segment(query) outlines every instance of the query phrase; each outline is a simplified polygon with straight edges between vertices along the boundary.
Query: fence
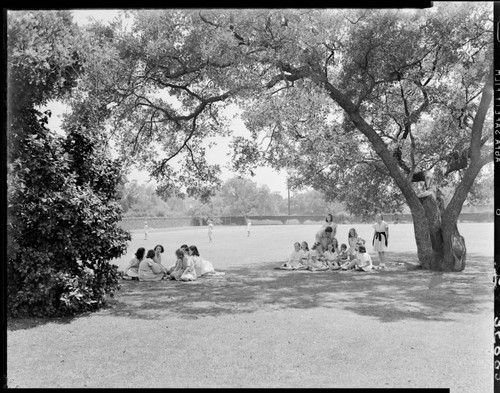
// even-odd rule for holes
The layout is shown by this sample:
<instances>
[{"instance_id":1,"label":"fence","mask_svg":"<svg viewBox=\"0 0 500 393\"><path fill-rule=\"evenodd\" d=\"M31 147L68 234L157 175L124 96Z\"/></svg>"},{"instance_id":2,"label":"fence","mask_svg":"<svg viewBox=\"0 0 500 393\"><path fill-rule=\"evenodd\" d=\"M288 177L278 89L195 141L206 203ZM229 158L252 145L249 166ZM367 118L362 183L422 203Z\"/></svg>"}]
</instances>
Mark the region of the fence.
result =
<instances>
[{"instance_id":1,"label":"fence","mask_svg":"<svg viewBox=\"0 0 500 393\"><path fill-rule=\"evenodd\" d=\"M191 217L127 217L122 219L120 226L127 230L136 230L143 229L146 221L149 228L164 228L190 226L199 226L206 225L206 221ZM267 216L248 216L253 225L314 224L323 223L325 219L325 215L297 215L293 216L281 215ZM473 212L461 213L458 222L493 222L494 218L493 211L489 212ZM341 224L361 224L374 221L374 217L367 221L359 217L343 214L334 215L334 222ZM411 214L384 214L384 219L389 223L412 223L412 218ZM242 216L231 216L229 217L219 217L220 221L216 225L246 225L246 219Z\"/></svg>"}]
</instances>

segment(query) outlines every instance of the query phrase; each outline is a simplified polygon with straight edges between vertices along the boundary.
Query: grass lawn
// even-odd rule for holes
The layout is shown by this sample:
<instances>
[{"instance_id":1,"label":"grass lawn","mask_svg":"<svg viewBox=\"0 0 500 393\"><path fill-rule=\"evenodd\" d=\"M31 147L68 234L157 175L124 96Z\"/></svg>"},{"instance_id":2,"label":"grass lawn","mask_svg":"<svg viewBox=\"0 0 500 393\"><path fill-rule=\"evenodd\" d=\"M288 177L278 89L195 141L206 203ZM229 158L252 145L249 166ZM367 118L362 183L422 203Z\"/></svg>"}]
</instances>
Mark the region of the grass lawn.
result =
<instances>
[{"instance_id":1,"label":"grass lawn","mask_svg":"<svg viewBox=\"0 0 500 393\"><path fill-rule=\"evenodd\" d=\"M8 387L13 388L196 388L200 387L341 388L430 388L449 387L453 393L493 392L493 224L459 223L459 229L465 238L468 252L467 267L462 273L436 273L412 269L417 262L413 228L410 224L391 224L388 258L389 270L370 273L342 272L293 272L273 270L293 251L293 242L306 240L311 245L319 225L300 225L252 226L251 236L247 237L246 226L214 227L213 243L208 243L207 228L190 227L150 231L147 242L142 231L134 232L128 253L114 262L122 270L138 247L153 248L157 243L165 246L164 265L174 264L174 250L184 243L197 245L201 255L226 275L218 278L202 278L190 283L166 281L151 283L125 281L107 308L92 314L71 318L44 320L30 319L8 320ZM353 225L370 244L372 235L371 225ZM340 243L346 242L350 225L340 225L336 234ZM378 265L378 256L368 247L374 263Z\"/></svg>"}]
</instances>

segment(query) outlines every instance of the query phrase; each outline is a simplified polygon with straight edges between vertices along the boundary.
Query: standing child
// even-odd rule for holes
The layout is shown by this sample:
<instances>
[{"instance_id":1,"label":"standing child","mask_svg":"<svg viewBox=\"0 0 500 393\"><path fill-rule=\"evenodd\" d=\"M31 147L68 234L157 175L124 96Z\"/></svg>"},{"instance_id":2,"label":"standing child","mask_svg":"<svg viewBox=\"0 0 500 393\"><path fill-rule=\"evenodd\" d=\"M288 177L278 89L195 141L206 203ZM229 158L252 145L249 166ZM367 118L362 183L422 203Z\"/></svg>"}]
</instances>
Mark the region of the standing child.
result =
<instances>
[{"instance_id":1,"label":"standing child","mask_svg":"<svg viewBox=\"0 0 500 393\"><path fill-rule=\"evenodd\" d=\"M148 238L148 231L149 227L148 226L147 221L145 221L144 226L144 232L145 236L144 240L147 240Z\"/></svg>"},{"instance_id":2,"label":"standing child","mask_svg":"<svg viewBox=\"0 0 500 393\"><path fill-rule=\"evenodd\" d=\"M209 243L213 242L212 241L213 224L212 220L210 218L208 221L208 231Z\"/></svg>"},{"instance_id":3,"label":"standing child","mask_svg":"<svg viewBox=\"0 0 500 393\"><path fill-rule=\"evenodd\" d=\"M388 242L389 230L387 222L384 221L382 214L378 213L376 217L376 222L373 226L374 230L374 233L372 242L374 251L378 252L380 264L379 265L380 268L386 268L385 259L385 252L388 246Z\"/></svg>"},{"instance_id":4,"label":"standing child","mask_svg":"<svg viewBox=\"0 0 500 393\"><path fill-rule=\"evenodd\" d=\"M353 255L355 254L355 250L356 244L359 238L359 237L354 227L349 230L348 237L348 243L349 247L347 251L348 255Z\"/></svg>"},{"instance_id":5,"label":"standing child","mask_svg":"<svg viewBox=\"0 0 500 393\"><path fill-rule=\"evenodd\" d=\"M250 219L247 218L247 235L249 238L250 234L251 223Z\"/></svg>"}]
</instances>

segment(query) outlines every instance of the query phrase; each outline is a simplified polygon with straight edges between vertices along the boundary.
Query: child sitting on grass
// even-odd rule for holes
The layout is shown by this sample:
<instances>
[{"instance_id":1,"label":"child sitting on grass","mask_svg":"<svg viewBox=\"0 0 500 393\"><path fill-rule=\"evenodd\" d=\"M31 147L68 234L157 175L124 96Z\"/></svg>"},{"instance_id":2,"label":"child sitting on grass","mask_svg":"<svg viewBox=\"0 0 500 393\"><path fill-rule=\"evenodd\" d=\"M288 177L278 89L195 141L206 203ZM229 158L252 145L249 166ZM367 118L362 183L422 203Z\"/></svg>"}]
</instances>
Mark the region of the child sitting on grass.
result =
<instances>
[{"instance_id":1,"label":"child sitting on grass","mask_svg":"<svg viewBox=\"0 0 500 393\"><path fill-rule=\"evenodd\" d=\"M295 242L294 245L294 250L289 257L287 261L277 268L277 269L288 270L295 270L302 266L302 262L305 255L305 252L302 250L301 245L299 242Z\"/></svg>"},{"instance_id":2,"label":"child sitting on grass","mask_svg":"<svg viewBox=\"0 0 500 393\"><path fill-rule=\"evenodd\" d=\"M324 253L324 258L325 256L327 266L332 270L336 270L340 269L340 265L337 259L339 256L337 252L335 251L333 243L329 243L327 247L327 249Z\"/></svg>"},{"instance_id":3,"label":"child sitting on grass","mask_svg":"<svg viewBox=\"0 0 500 393\"><path fill-rule=\"evenodd\" d=\"M366 252L366 250L365 246L359 246L359 252L358 259L359 263L356 266L356 270L363 271L367 272L368 271L372 270L373 266L372 260L370 255Z\"/></svg>"},{"instance_id":4,"label":"child sitting on grass","mask_svg":"<svg viewBox=\"0 0 500 393\"><path fill-rule=\"evenodd\" d=\"M133 259L131 260L127 266L124 271L123 279L128 280L138 280L139 272L139 267L141 262L144 258L145 250L145 248L141 247L139 248L138 248Z\"/></svg>"},{"instance_id":5,"label":"child sitting on grass","mask_svg":"<svg viewBox=\"0 0 500 393\"><path fill-rule=\"evenodd\" d=\"M336 260L339 265L341 266L345 263L349 261L349 256L346 244L341 244L340 251L338 256Z\"/></svg>"},{"instance_id":6,"label":"child sitting on grass","mask_svg":"<svg viewBox=\"0 0 500 393\"><path fill-rule=\"evenodd\" d=\"M345 270L352 268L358 271L362 271L366 272L372 270L373 266L371 256L366 253L366 247L363 245L357 245L356 248L357 253L355 255L355 259L354 259L347 263L342 266L342 269Z\"/></svg>"},{"instance_id":7,"label":"child sitting on grass","mask_svg":"<svg viewBox=\"0 0 500 393\"><path fill-rule=\"evenodd\" d=\"M173 270L170 274L170 279L174 280L187 281L192 281L196 280L196 272L192 258L185 254L185 253L181 248L175 251L177 259L176 263Z\"/></svg>"},{"instance_id":8,"label":"child sitting on grass","mask_svg":"<svg viewBox=\"0 0 500 393\"><path fill-rule=\"evenodd\" d=\"M300 244L302 253L301 262L296 269L297 270L307 270L308 268L311 252L309 249L308 244L305 240Z\"/></svg>"},{"instance_id":9,"label":"child sitting on grass","mask_svg":"<svg viewBox=\"0 0 500 393\"><path fill-rule=\"evenodd\" d=\"M326 260L323 254L323 245L319 242L317 242L313 245L312 250L308 264L308 270L315 271L322 271L330 269L326 263Z\"/></svg>"},{"instance_id":10,"label":"child sitting on grass","mask_svg":"<svg viewBox=\"0 0 500 393\"><path fill-rule=\"evenodd\" d=\"M155 251L151 249L147 252L146 257L141 261L138 270L138 275L139 281L158 281L162 279L165 274L163 266L155 262L153 259L155 255Z\"/></svg>"}]
</instances>

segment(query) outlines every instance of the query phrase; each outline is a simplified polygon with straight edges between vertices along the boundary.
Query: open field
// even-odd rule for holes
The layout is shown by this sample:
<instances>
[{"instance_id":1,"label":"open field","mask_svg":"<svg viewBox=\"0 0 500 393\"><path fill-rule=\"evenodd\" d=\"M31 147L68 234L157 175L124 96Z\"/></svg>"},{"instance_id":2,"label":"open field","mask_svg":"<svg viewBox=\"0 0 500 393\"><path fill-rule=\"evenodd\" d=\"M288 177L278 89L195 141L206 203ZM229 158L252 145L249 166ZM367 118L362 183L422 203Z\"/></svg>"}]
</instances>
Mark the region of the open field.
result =
<instances>
[{"instance_id":1,"label":"open field","mask_svg":"<svg viewBox=\"0 0 500 393\"><path fill-rule=\"evenodd\" d=\"M144 241L142 232L134 232L129 252L115 263L122 269L138 247L152 248L159 243L165 247L164 261L169 265L174 262L173 251L183 243L197 245L203 257L227 275L219 278L201 278L191 283L166 281L151 283L125 281L108 308L93 314L68 319L8 321L8 387L35 388L200 388L252 387L257 388L432 388L449 387L451 392L470 393L493 392L493 224L461 223L458 228L466 239L469 263L462 273L435 273L412 269L417 260L412 226L408 224L391 225L387 270L370 273L342 272L292 272L272 270L291 253L294 241L306 240L311 244L318 225L253 226L251 236L247 237L245 226L215 227L212 244L208 244L207 228L193 227L150 231L149 240ZM359 234L369 242L373 231L369 225L356 225ZM349 226L339 226L337 237L341 243L346 241ZM368 247L376 265L379 261Z\"/></svg>"},{"instance_id":2,"label":"open field","mask_svg":"<svg viewBox=\"0 0 500 393\"><path fill-rule=\"evenodd\" d=\"M306 240L311 248L316 231L320 229L321 225L254 225L251 229L251 236L247 237L246 226L215 226L213 234L213 243L208 243L207 227L187 227L149 230L148 241L144 240L144 235L142 231L132 231L132 239L126 255L119 259L112 261L122 270L140 246L150 250L157 244L162 244L165 249L162 259L167 266L175 262L175 251L181 244L196 245L202 257L212 262L215 268L223 270L231 266L239 266L256 265L267 262L279 262L285 260L293 250L293 242ZM459 223L458 226L461 233L465 238L468 253L473 254L479 253L488 256L493 256L493 223ZM406 258L399 261L417 263L416 248L412 224L390 225L390 240L388 258L394 258L394 254L404 253ZM378 255L370 248L373 231L371 224L358 224L356 225L338 225L337 236L339 243L347 243L348 230L352 227L356 228L358 235L365 239L368 245L367 250L371 255L374 263L378 265Z\"/></svg>"}]
</instances>

